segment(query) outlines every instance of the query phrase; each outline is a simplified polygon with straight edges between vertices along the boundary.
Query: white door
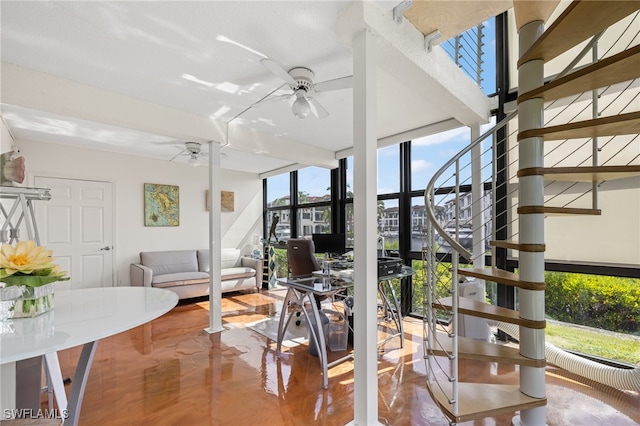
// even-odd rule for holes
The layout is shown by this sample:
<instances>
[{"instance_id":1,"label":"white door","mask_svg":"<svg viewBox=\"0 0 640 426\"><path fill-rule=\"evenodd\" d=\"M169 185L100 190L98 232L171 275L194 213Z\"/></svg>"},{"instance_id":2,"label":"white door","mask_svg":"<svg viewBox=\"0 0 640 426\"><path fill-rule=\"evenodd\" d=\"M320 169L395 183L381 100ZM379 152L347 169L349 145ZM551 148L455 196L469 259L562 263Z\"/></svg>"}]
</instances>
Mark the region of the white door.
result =
<instances>
[{"instance_id":1,"label":"white door","mask_svg":"<svg viewBox=\"0 0 640 426\"><path fill-rule=\"evenodd\" d=\"M58 289L75 289L93 287L109 287L114 285L113 272L113 188L110 182L43 177L37 176L34 181L35 187L50 188L52 197L49 201L34 202L35 216L41 245L53 251L53 255L61 269L66 270L72 279L55 284Z\"/></svg>"}]
</instances>

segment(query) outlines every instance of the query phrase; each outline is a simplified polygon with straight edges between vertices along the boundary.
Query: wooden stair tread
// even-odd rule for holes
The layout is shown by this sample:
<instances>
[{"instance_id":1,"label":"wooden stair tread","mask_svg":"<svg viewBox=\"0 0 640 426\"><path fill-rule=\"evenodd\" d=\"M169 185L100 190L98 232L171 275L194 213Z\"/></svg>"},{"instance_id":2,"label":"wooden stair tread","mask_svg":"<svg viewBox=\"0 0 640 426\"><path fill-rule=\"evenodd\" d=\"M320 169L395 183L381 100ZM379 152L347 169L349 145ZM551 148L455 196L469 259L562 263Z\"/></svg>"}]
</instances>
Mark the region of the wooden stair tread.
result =
<instances>
[{"instance_id":1,"label":"wooden stair tread","mask_svg":"<svg viewBox=\"0 0 640 426\"><path fill-rule=\"evenodd\" d=\"M636 134L640 133L640 111L612 116L604 117L588 120L536 129L532 129L523 131L518 134L518 140L534 137L543 137L544 141L583 138L589 138L620 135Z\"/></svg>"},{"instance_id":2,"label":"wooden stair tread","mask_svg":"<svg viewBox=\"0 0 640 426\"><path fill-rule=\"evenodd\" d=\"M485 303L464 297L460 297L458 303L458 313L487 319L499 321L535 329L542 329L546 327L546 321L537 321L521 318L518 311ZM440 298L439 300L433 303L434 308L451 311L453 303L452 297Z\"/></svg>"},{"instance_id":3,"label":"wooden stair tread","mask_svg":"<svg viewBox=\"0 0 640 426\"><path fill-rule=\"evenodd\" d=\"M522 206L517 209L518 214L544 214L548 216L559 215L601 215L601 209L573 208L562 207L544 206Z\"/></svg>"},{"instance_id":4,"label":"wooden stair tread","mask_svg":"<svg viewBox=\"0 0 640 426\"><path fill-rule=\"evenodd\" d=\"M545 1L517 1L513 2L513 8L516 22L516 26L518 31L524 26L534 21L541 21L546 23L557 7L560 2L559 0L549 0Z\"/></svg>"},{"instance_id":5,"label":"wooden stair tread","mask_svg":"<svg viewBox=\"0 0 640 426\"><path fill-rule=\"evenodd\" d=\"M508 385L459 382L458 387L458 413L453 413L452 406L449 402L449 397L443 393L439 386L432 386L427 382L427 388L432 398L448 418L455 422L463 422L490 416L496 416L521 410L544 406L547 402L546 398L532 398L522 393L517 385Z\"/></svg>"},{"instance_id":6,"label":"wooden stair tread","mask_svg":"<svg viewBox=\"0 0 640 426\"><path fill-rule=\"evenodd\" d=\"M529 243L520 243L516 241L508 240L490 240L490 246L511 249L526 252L545 252L546 248L545 244Z\"/></svg>"},{"instance_id":7,"label":"wooden stair tread","mask_svg":"<svg viewBox=\"0 0 640 426\"><path fill-rule=\"evenodd\" d=\"M518 177L538 175L543 175L545 180L552 180L578 182L590 182L621 179L632 177L640 176L640 165L629 165L627 166L606 166L584 167L552 167L550 168L538 167L522 169L518 171Z\"/></svg>"},{"instance_id":8,"label":"wooden stair tread","mask_svg":"<svg viewBox=\"0 0 640 426\"><path fill-rule=\"evenodd\" d=\"M586 92L640 77L640 44L629 49L585 67L563 77L520 95L518 99L518 103L535 98L542 98L546 101L558 99Z\"/></svg>"},{"instance_id":9,"label":"wooden stair tread","mask_svg":"<svg viewBox=\"0 0 640 426\"><path fill-rule=\"evenodd\" d=\"M629 1L573 1L562 13L545 31L538 39L518 61L518 67L531 60L541 59L547 62L591 37L597 34L639 9L640 3Z\"/></svg>"},{"instance_id":10,"label":"wooden stair tread","mask_svg":"<svg viewBox=\"0 0 640 426\"><path fill-rule=\"evenodd\" d=\"M459 275L469 276L516 287L531 290L544 290L545 287L545 283L522 281L518 275L498 268L459 268L458 271Z\"/></svg>"},{"instance_id":11,"label":"wooden stair tread","mask_svg":"<svg viewBox=\"0 0 640 426\"><path fill-rule=\"evenodd\" d=\"M517 347L491 343L485 341L458 336L458 357L461 359L467 359L490 362L496 362L506 364L524 365L534 367L546 367L546 359L533 359L522 356ZM452 351L452 339L443 333L438 333L438 343L434 344L434 348L428 352L436 356L448 356Z\"/></svg>"}]
</instances>

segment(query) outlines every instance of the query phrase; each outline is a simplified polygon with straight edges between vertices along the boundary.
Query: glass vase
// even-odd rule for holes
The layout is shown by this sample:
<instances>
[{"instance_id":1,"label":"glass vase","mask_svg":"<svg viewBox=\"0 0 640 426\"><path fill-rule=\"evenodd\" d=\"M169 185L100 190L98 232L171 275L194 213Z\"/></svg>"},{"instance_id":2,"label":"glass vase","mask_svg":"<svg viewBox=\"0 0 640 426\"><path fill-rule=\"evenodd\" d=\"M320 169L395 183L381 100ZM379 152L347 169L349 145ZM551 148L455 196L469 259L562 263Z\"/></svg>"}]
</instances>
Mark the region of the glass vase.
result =
<instances>
[{"instance_id":1,"label":"glass vase","mask_svg":"<svg viewBox=\"0 0 640 426\"><path fill-rule=\"evenodd\" d=\"M16 318L29 318L37 316L53 310L54 306L54 283L51 283L35 287L20 285L14 285L0 288L0 320Z\"/></svg>"}]
</instances>

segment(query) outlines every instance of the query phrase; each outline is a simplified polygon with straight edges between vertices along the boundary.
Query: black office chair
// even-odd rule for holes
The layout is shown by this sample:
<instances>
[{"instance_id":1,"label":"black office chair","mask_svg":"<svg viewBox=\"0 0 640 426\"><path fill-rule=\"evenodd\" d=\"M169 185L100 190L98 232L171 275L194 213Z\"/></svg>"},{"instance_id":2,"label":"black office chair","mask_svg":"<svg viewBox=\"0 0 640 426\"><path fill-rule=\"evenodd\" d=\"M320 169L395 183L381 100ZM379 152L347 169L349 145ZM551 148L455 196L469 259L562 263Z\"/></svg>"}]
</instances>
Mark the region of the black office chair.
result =
<instances>
[{"instance_id":1,"label":"black office chair","mask_svg":"<svg viewBox=\"0 0 640 426\"><path fill-rule=\"evenodd\" d=\"M317 271L321 269L315 255L315 246L313 241L308 239L289 239L287 242L287 255L289 270L292 277L311 274L313 271Z\"/></svg>"},{"instance_id":2,"label":"black office chair","mask_svg":"<svg viewBox=\"0 0 640 426\"><path fill-rule=\"evenodd\" d=\"M315 246L313 241L309 239L289 239L287 242L287 250L288 268L291 276L293 277L305 275L309 275L315 271L321 270L321 266L319 264L315 255ZM327 297L315 297L315 298L318 309L321 309L321 301ZM300 321L299 320L295 322L298 326Z\"/></svg>"}]
</instances>

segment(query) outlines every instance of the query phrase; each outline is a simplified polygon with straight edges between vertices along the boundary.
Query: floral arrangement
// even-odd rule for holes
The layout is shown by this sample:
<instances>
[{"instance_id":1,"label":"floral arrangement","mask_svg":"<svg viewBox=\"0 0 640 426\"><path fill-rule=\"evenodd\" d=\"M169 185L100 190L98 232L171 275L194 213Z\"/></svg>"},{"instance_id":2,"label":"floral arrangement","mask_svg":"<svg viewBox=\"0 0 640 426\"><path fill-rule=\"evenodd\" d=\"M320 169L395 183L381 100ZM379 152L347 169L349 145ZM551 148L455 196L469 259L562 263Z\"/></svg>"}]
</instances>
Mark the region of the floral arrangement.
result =
<instances>
[{"instance_id":1,"label":"floral arrangement","mask_svg":"<svg viewBox=\"0 0 640 426\"><path fill-rule=\"evenodd\" d=\"M51 256L52 251L36 245L33 240L19 242L15 245L7 244L3 244L0 249L0 282L4 282L6 286L14 286L23 285L29 287L37 287L57 281L70 280L65 271L61 271L57 265L52 262L56 259Z\"/></svg>"}]
</instances>

